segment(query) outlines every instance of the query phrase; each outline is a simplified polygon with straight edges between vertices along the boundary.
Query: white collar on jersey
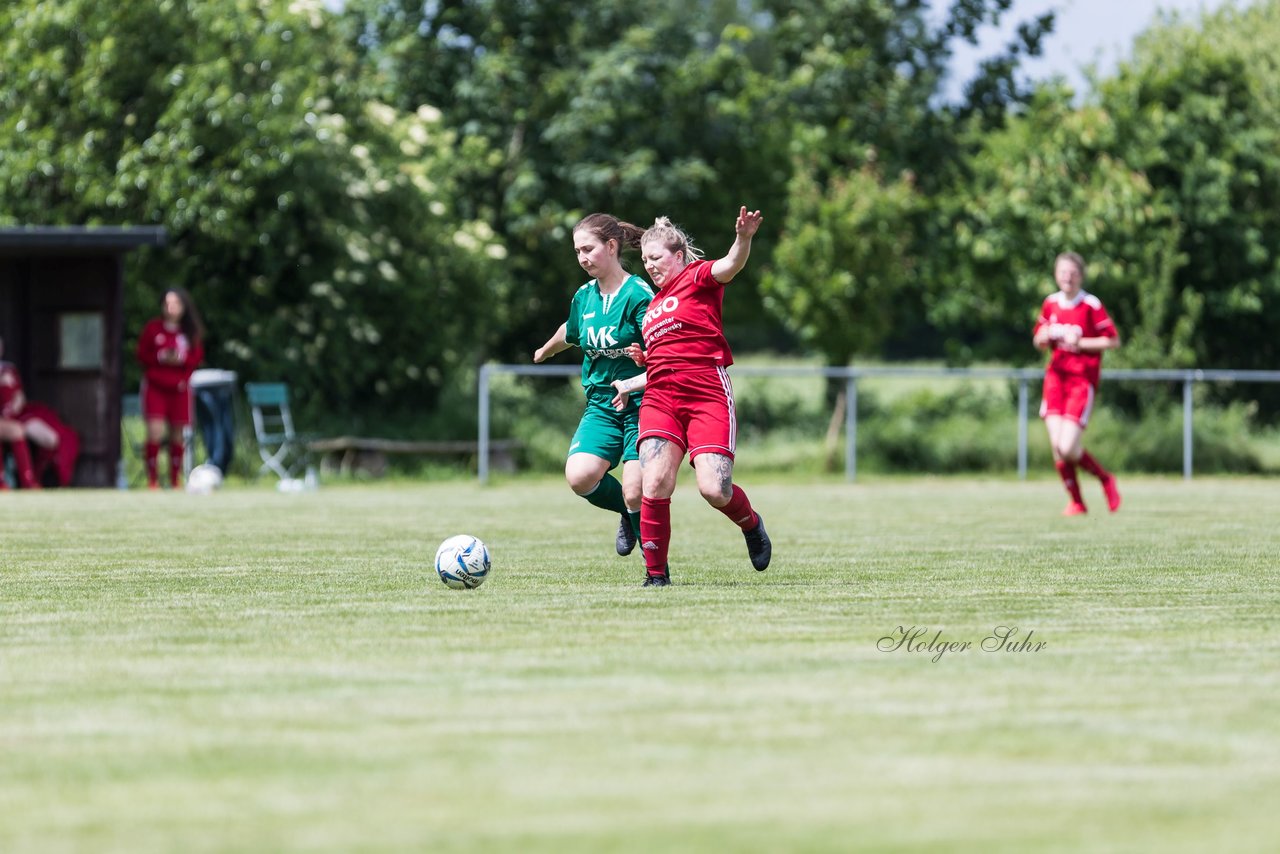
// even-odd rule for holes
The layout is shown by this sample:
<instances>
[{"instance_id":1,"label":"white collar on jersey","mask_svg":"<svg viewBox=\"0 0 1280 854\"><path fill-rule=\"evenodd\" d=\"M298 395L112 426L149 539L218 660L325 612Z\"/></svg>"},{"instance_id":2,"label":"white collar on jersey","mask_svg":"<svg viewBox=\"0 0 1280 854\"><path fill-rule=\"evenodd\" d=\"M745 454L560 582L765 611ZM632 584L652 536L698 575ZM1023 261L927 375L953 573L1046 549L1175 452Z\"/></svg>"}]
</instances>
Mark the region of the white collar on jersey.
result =
<instances>
[{"instance_id":1,"label":"white collar on jersey","mask_svg":"<svg viewBox=\"0 0 1280 854\"><path fill-rule=\"evenodd\" d=\"M1081 289L1073 299L1068 300L1061 291L1056 292L1051 296L1057 304L1063 308L1074 308L1090 296L1084 289Z\"/></svg>"}]
</instances>

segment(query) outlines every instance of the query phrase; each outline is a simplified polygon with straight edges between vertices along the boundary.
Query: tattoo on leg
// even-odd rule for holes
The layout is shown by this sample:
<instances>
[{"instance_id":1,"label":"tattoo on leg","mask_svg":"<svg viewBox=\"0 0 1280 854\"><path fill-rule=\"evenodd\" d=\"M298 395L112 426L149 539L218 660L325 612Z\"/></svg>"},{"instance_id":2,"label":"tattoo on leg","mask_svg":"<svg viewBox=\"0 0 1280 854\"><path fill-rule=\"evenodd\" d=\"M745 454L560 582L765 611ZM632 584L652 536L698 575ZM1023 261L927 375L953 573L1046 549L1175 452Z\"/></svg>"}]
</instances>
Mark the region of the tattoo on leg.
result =
<instances>
[{"instance_id":1,"label":"tattoo on leg","mask_svg":"<svg viewBox=\"0 0 1280 854\"><path fill-rule=\"evenodd\" d=\"M712 456L714 457L714 466L721 493L725 498L731 498L732 494L732 479L733 461L726 456L717 454Z\"/></svg>"},{"instance_id":2,"label":"tattoo on leg","mask_svg":"<svg viewBox=\"0 0 1280 854\"><path fill-rule=\"evenodd\" d=\"M651 437L643 441L638 449L640 462L642 469L648 464L657 458L669 443L669 440L657 437Z\"/></svg>"}]
</instances>

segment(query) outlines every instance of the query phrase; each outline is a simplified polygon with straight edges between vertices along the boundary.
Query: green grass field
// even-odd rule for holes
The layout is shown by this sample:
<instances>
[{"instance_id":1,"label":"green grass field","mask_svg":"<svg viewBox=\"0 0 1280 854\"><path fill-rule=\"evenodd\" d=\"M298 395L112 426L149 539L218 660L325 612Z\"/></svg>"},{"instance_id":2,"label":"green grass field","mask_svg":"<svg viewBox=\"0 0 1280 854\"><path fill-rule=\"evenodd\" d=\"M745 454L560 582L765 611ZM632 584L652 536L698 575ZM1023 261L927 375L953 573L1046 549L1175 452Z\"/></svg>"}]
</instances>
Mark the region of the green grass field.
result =
<instances>
[{"instance_id":1,"label":"green grass field","mask_svg":"<svg viewBox=\"0 0 1280 854\"><path fill-rule=\"evenodd\" d=\"M406 851L1272 851L1280 834L1280 483L1268 480L1126 479L1123 511L1106 515L1095 482L1087 484L1096 511L1087 518L1060 519L1064 496L1055 481L889 479L864 483L744 483L767 519L776 552L767 573L751 571L740 535L684 481L675 495L671 589L641 589L641 557L613 555L615 519L585 504L557 480L329 487L301 496L234 487L212 496L77 491L0 494L0 851ZM460 531L482 536L495 554L493 576L477 591L446 590L430 566L437 541ZM877 649L902 626L973 647L943 654ZM998 626L1015 626L1041 650L985 652L978 647Z\"/></svg>"}]
</instances>

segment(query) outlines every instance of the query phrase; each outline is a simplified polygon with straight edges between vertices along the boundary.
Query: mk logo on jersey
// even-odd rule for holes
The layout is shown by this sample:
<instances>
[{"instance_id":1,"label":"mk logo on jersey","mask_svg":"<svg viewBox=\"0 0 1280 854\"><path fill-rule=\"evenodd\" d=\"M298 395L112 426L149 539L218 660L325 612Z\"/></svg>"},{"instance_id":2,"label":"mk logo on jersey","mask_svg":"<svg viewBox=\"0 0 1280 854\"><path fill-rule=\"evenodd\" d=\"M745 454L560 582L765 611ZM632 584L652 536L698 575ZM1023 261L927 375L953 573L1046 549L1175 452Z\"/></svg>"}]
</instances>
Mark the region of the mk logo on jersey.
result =
<instances>
[{"instance_id":1,"label":"mk logo on jersey","mask_svg":"<svg viewBox=\"0 0 1280 854\"><path fill-rule=\"evenodd\" d=\"M602 349L616 347L618 343L615 333L618 326L601 327L600 328L588 327L586 331L588 345L593 348Z\"/></svg>"}]
</instances>

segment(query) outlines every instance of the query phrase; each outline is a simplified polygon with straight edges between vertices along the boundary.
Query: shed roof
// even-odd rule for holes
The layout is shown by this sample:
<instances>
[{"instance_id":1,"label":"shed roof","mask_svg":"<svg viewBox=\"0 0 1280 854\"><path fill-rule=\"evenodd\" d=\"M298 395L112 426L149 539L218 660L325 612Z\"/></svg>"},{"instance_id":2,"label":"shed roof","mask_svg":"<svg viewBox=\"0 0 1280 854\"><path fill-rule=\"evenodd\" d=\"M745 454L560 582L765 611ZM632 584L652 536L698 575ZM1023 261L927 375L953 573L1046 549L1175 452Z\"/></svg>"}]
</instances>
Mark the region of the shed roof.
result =
<instances>
[{"instance_id":1,"label":"shed roof","mask_svg":"<svg viewBox=\"0 0 1280 854\"><path fill-rule=\"evenodd\" d=\"M165 229L159 226L23 226L19 227L0 227L0 250L10 254L15 251L61 249L125 251L142 246L164 246L167 237Z\"/></svg>"}]
</instances>

